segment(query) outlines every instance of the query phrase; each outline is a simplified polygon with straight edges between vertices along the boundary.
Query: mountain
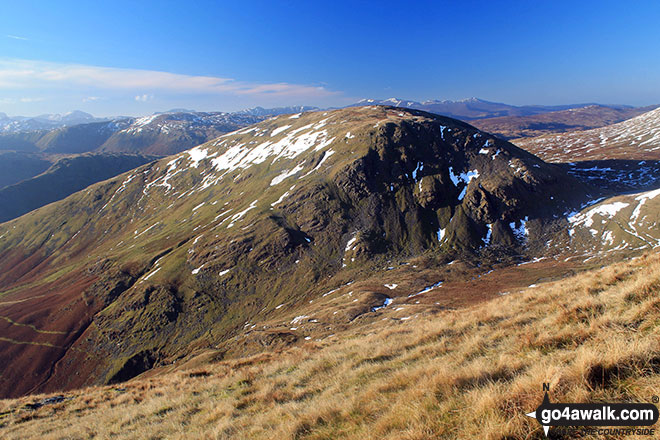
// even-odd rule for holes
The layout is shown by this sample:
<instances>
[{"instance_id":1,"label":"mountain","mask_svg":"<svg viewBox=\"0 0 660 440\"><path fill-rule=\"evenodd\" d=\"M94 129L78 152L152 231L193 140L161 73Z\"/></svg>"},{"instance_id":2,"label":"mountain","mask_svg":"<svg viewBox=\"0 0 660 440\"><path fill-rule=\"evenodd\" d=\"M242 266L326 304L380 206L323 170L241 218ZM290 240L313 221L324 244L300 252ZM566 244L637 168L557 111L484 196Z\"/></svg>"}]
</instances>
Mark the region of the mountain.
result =
<instances>
[{"instance_id":1,"label":"mountain","mask_svg":"<svg viewBox=\"0 0 660 440\"><path fill-rule=\"evenodd\" d=\"M98 151L123 152L165 155L176 153L200 144L221 135L260 121L265 118L241 113L162 113L140 118L130 118L81 124L62 127L51 130L30 131L0 135L0 149L26 151L39 151L51 154L68 154Z\"/></svg>"},{"instance_id":2,"label":"mountain","mask_svg":"<svg viewBox=\"0 0 660 440\"><path fill-rule=\"evenodd\" d=\"M9 186L0 189L0 223L20 216L32 210L61 199L92 184L115 176L149 162L157 159L159 156L149 156L121 153L92 154L88 153L58 160L42 173Z\"/></svg>"},{"instance_id":3,"label":"mountain","mask_svg":"<svg viewBox=\"0 0 660 440\"><path fill-rule=\"evenodd\" d=\"M131 118L123 120L96 122L69 126L55 129L46 133L37 140L36 146L40 151L50 154L80 154L100 150L111 137L119 131L130 126L132 122Z\"/></svg>"},{"instance_id":4,"label":"mountain","mask_svg":"<svg viewBox=\"0 0 660 440\"><path fill-rule=\"evenodd\" d=\"M547 237L565 229L566 220L559 215L588 200L590 189L558 167L460 121L419 111L388 107L360 107L327 112L313 112L278 116L95 185L0 226L0 329L0 352L7 362L0 366L0 391L6 396L127 380L153 367L167 365L203 349L221 346L225 356L239 356L298 340L295 330L254 329L254 324L299 311L304 304L338 300L330 292L359 280L354 290L341 294L355 299L323 318L340 326L358 325L390 302L381 281L396 267L406 274L405 288L413 298L437 288L445 281L472 276L482 265L514 263L543 252ZM466 263L446 265L458 257Z\"/></svg>"},{"instance_id":5,"label":"mountain","mask_svg":"<svg viewBox=\"0 0 660 440\"><path fill-rule=\"evenodd\" d=\"M270 116L275 116L283 114L290 114L313 111L319 111L321 108L310 106L289 106L287 107L282 107L272 108L266 109L262 107L256 107L236 112L238 114L244 114L246 115L263 117Z\"/></svg>"},{"instance_id":6,"label":"mountain","mask_svg":"<svg viewBox=\"0 0 660 440\"><path fill-rule=\"evenodd\" d=\"M470 98L457 101L445 100L429 100L420 102L390 98L384 100L364 99L351 106L384 105L421 110L467 121L498 117L521 116L526 116L590 106L594 104L581 104L554 106L531 105L525 106L516 106L500 103L491 102L476 98ZM624 109L629 107L623 106L607 106L617 109Z\"/></svg>"},{"instance_id":7,"label":"mountain","mask_svg":"<svg viewBox=\"0 0 660 440\"><path fill-rule=\"evenodd\" d=\"M566 162L613 159L630 160L660 160L660 109L656 109L636 117L616 124L590 130L541 136L516 140L517 145L550 162Z\"/></svg>"},{"instance_id":8,"label":"mountain","mask_svg":"<svg viewBox=\"0 0 660 440\"><path fill-rule=\"evenodd\" d=\"M74 111L64 114L46 114L33 117L24 117L20 116L10 117L3 113L0 113L0 133L16 133L39 130L48 130L56 128L79 124L92 122L103 121L105 118L97 118L87 113L80 111Z\"/></svg>"},{"instance_id":9,"label":"mountain","mask_svg":"<svg viewBox=\"0 0 660 440\"><path fill-rule=\"evenodd\" d=\"M38 116L35 119L47 120L55 122L62 123L66 125L72 125L91 122L100 120L99 119L88 113L77 110L76 110L63 114L49 114Z\"/></svg>"},{"instance_id":10,"label":"mountain","mask_svg":"<svg viewBox=\"0 0 660 440\"><path fill-rule=\"evenodd\" d=\"M623 107L619 108L597 105L588 106L527 116L512 116L498 117L472 121L473 125L481 130L491 133L508 140L516 138L529 137L535 137L548 134L579 131L606 126L626 120L652 110L658 106L635 108Z\"/></svg>"},{"instance_id":11,"label":"mountain","mask_svg":"<svg viewBox=\"0 0 660 440\"><path fill-rule=\"evenodd\" d=\"M173 154L195 146L226 133L231 132L263 120L264 116L257 116L244 113L225 113L221 112L211 113L196 112L198 113L164 113L131 120L129 124L122 127L114 132L97 150L102 151L125 152L137 152L161 155Z\"/></svg>"}]
</instances>

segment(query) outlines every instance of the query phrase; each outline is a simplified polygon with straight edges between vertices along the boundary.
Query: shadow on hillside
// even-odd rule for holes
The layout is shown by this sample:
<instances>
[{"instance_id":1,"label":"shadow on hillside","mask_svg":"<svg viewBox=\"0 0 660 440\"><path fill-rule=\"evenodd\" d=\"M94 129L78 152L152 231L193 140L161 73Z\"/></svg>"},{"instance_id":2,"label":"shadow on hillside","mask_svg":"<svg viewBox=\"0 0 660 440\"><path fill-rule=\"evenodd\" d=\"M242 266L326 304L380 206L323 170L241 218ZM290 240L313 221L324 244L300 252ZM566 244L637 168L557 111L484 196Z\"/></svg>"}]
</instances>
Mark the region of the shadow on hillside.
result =
<instances>
[{"instance_id":1,"label":"shadow on hillside","mask_svg":"<svg viewBox=\"0 0 660 440\"><path fill-rule=\"evenodd\" d=\"M586 183L599 188L608 195L650 190L660 187L660 161L644 160L592 160L558 164L574 177Z\"/></svg>"}]
</instances>

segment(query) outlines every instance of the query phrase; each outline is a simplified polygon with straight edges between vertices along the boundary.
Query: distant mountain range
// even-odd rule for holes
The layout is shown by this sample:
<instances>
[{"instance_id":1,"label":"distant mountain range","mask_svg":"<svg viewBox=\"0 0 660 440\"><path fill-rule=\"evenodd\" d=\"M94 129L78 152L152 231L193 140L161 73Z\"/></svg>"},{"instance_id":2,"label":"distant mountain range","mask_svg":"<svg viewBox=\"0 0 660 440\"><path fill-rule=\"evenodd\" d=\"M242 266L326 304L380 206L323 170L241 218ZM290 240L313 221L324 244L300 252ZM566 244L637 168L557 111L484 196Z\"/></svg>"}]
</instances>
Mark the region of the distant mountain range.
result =
<instances>
[{"instance_id":1,"label":"distant mountain range","mask_svg":"<svg viewBox=\"0 0 660 440\"><path fill-rule=\"evenodd\" d=\"M261 121L274 115L320 110L316 107L298 106L267 109L257 107L232 113L221 112L167 111L139 118L123 117L108 119L96 118L86 113L76 111L63 115L45 115L33 118L9 117L0 113L0 151L10 151L39 152L51 154L75 154L98 151L126 152L165 155L173 154L203 143L218 136Z\"/></svg>"},{"instance_id":2,"label":"distant mountain range","mask_svg":"<svg viewBox=\"0 0 660 440\"><path fill-rule=\"evenodd\" d=\"M0 111L0 135L5 134L19 133L49 130L76 125L97 122L119 122L144 120L145 118L140 118L121 116L99 118L85 112L77 110L63 114L45 114L33 117L17 116L10 116ZM197 112L193 110L181 109L175 109L164 112L158 112L146 118L158 117L164 115L195 115L199 120L209 116L216 117L223 115L225 119L239 118L247 116L258 117L265 117L283 114L319 110L319 107L303 106L269 108L256 107L234 112Z\"/></svg>"},{"instance_id":3,"label":"distant mountain range","mask_svg":"<svg viewBox=\"0 0 660 440\"><path fill-rule=\"evenodd\" d=\"M163 156L174 154L206 142L219 136L258 122L277 114L315 110L318 108L302 106L267 109L259 107L234 113L170 111L139 118L121 118L99 121L90 115L78 111L65 115L46 115L30 119L2 117L13 122L5 126L6 130L0 133L0 222L8 220L43 205L60 199L91 184ZM22 130L28 127L58 126L52 129ZM72 123L83 119L84 123Z\"/></svg>"},{"instance_id":4,"label":"distant mountain range","mask_svg":"<svg viewBox=\"0 0 660 440\"><path fill-rule=\"evenodd\" d=\"M73 111L65 114L46 114L34 117L29 117L17 116L11 117L4 113L0 113L0 133L11 133L40 130L48 130L61 127L85 123L107 120L106 118L97 118L88 113L80 111Z\"/></svg>"},{"instance_id":5,"label":"distant mountain range","mask_svg":"<svg viewBox=\"0 0 660 440\"><path fill-rule=\"evenodd\" d=\"M589 105L589 106L525 116L505 116L469 121L472 125L484 131L495 134L504 139L511 139L532 137L555 133L561 133L591 129L617 123L634 117L654 109L658 106L638 107L620 107L597 105Z\"/></svg>"},{"instance_id":6,"label":"distant mountain range","mask_svg":"<svg viewBox=\"0 0 660 440\"><path fill-rule=\"evenodd\" d=\"M0 135L0 189L37 176L63 158L71 159L72 155L94 153L99 161L98 153L120 153L144 155L154 158L174 154L204 143L225 134L278 115L318 111L318 107L296 106L266 109L257 107L236 112L198 112L181 109L176 109L139 118L121 117L110 120L101 120L83 112L76 111L62 115L44 115L34 118L9 117L0 113L0 120L8 121ZM472 98L459 101L428 101L420 102L391 98L384 100L363 100L349 107L385 105L408 109L412 108L449 115L468 121L482 130L493 133L504 139L603 126L635 116L648 109L623 106L527 106L519 107ZM13 195L18 188L38 190L40 182L53 182L60 172L11 189ZM5 220L11 218L8 213L21 214L28 206L38 208L39 204L27 203L20 209L6 208L0 217ZM77 184L68 183L62 187L77 191L83 183L89 184L88 173L80 169L81 176L88 176ZM69 180L73 174L72 169L84 166L89 161L71 161L67 167ZM34 201L50 202L57 199L26 193L26 197ZM61 125L57 128L28 130L29 127L41 127ZM115 163L118 158L110 157L107 161ZM556 110L564 107L573 107L567 110ZM54 194L49 188L44 193ZM63 197L70 193L59 193Z\"/></svg>"},{"instance_id":7,"label":"distant mountain range","mask_svg":"<svg viewBox=\"0 0 660 440\"><path fill-rule=\"evenodd\" d=\"M533 105L517 106L501 103L492 102L473 97L457 101L447 100L429 100L420 102L395 98L381 100L375 99L363 99L350 106L383 105L421 110L467 121L489 118L509 116L526 116L577 108L587 107L597 104L593 103L548 106L540 105ZM632 107L623 105L605 106L620 109Z\"/></svg>"},{"instance_id":8,"label":"distant mountain range","mask_svg":"<svg viewBox=\"0 0 660 440\"><path fill-rule=\"evenodd\" d=\"M197 112L193 113L162 113L140 118L127 118L62 126L54 129L13 132L7 131L0 135L0 150L72 154L96 151L137 152L164 155L171 154L187 149L223 134L263 120L265 116L255 116L245 113L230 113L218 112L210 113Z\"/></svg>"}]
</instances>

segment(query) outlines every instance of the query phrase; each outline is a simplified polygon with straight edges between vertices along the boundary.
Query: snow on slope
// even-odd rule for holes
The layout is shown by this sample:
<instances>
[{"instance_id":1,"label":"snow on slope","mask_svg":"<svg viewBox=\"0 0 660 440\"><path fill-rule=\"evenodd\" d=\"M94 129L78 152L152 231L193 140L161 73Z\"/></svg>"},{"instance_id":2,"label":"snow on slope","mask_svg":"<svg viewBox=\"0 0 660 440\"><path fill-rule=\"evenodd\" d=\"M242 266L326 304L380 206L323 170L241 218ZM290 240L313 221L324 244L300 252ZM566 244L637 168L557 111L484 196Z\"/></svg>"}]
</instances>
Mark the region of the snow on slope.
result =
<instances>
[{"instance_id":1,"label":"snow on slope","mask_svg":"<svg viewBox=\"0 0 660 440\"><path fill-rule=\"evenodd\" d=\"M568 214L567 218L569 225L568 234L573 244L592 252L606 253L616 251L627 251L660 248L660 188L650 191L628 195L619 196L604 200L585 208L580 212Z\"/></svg>"},{"instance_id":2,"label":"snow on slope","mask_svg":"<svg viewBox=\"0 0 660 440\"><path fill-rule=\"evenodd\" d=\"M589 160L617 159L632 160L660 160L660 107L631 119L605 127L590 130L543 136L534 138L516 140L515 144L550 162L569 162Z\"/></svg>"}]
</instances>

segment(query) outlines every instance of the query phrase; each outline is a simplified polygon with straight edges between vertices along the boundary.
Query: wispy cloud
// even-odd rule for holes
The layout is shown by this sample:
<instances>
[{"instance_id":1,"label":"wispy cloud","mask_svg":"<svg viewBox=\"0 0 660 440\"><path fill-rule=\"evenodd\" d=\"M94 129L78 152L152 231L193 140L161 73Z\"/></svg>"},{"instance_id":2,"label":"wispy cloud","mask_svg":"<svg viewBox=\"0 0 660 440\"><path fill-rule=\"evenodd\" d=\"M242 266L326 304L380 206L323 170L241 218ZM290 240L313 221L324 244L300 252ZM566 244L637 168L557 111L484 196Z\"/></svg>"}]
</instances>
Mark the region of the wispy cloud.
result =
<instances>
[{"instance_id":1,"label":"wispy cloud","mask_svg":"<svg viewBox=\"0 0 660 440\"><path fill-rule=\"evenodd\" d=\"M8 35L5 36L8 38L18 40L29 41L29 39L24 37L13 35L8 34Z\"/></svg>"},{"instance_id":2,"label":"wispy cloud","mask_svg":"<svg viewBox=\"0 0 660 440\"><path fill-rule=\"evenodd\" d=\"M82 98L82 102L86 103L89 102L95 102L101 100L101 98L97 96L90 96Z\"/></svg>"},{"instance_id":3,"label":"wispy cloud","mask_svg":"<svg viewBox=\"0 0 660 440\"><path fill-rule=\"evenodd\" d=\"M20 102L21 103L32 103L45 101L47 99L40 97L23 97L19 98L4 98L0 99L0 103L5 104L15 104Z\"/></svg>"},{"instance_id":4,"label":"wispy cloud","mask_svg":"<svg viewBox=\"0 0 660 440\"><path fill-rule=\"evenodd\" d=\"M23 89L74 88L110 89L114 90L137 91L142 96L145 90L153 91L160 90L170 93L207 94L221 94L238 96L263 97L283 97L314 98L325 97L338 94L323 87L279 82L275 83L255 83L220 77L187 75L160 71L103 67L86 65L57 63L30 60L0 59L0 89L11 90Z\"/></svg>"},{"instance_id":5,"label":"wispy cloud","mask_svg":"<svg viewBox=\"0 0 660 440\"><path fill-rule=\"evenodd\" d=\"M138 95L134 97L135 101L142 102L146 102L151 100L152 98L153 100L153 95L145 94L141 94L143 95Z\"/></svg>"},{"instance_id":6,"label":"wispy cloud","mask_svg":"<svg viewBox=\"0 0 660 440\"><path fill-rule=\"evenodd\" d=\"M39 97L22 97L24 98L20 98L20 102L24 103L28 103L39 102L45 101L45 98Z\"/></svg>"}]
</instances>

